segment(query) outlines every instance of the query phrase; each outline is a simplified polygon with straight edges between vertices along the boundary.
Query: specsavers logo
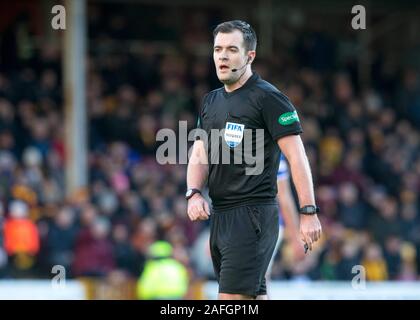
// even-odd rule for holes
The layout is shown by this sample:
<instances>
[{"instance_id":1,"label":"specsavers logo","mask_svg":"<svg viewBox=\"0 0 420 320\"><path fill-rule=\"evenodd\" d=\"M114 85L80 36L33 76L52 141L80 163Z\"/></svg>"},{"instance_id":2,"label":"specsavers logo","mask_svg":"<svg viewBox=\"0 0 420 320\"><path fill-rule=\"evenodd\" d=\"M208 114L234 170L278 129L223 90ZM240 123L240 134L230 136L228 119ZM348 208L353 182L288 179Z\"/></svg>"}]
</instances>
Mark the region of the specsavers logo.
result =
<instances>
[{"instance_id":1,"label":"specsavers logo","mask_svg":"<svg viewBox=\"0 0 420 320\"><path fill-rule=\"evenodd\" d=\"M283 125L284 126L293 124L295 122L299 122L299 118L296 111L292 111L294 112L288 112L283 114L279 116L278 120L279 124Z\"/></svg>"}]
</instances>

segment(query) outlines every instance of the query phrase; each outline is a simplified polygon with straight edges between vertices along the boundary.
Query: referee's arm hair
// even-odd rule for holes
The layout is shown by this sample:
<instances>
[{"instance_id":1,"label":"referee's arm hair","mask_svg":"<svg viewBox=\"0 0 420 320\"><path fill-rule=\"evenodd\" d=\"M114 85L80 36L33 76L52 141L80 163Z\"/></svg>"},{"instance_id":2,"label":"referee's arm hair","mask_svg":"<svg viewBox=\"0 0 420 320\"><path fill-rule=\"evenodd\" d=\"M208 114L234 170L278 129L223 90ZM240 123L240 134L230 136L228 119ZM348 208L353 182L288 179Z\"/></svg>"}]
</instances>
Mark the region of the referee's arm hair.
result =
<instances>
[{"instance_id":1,"label":"referee's arm hair","mask_svg":"<svg viewBox=\"0 0 420 320\"><path fill-rule=\"evenodd\" d=\"M206 181L208 176L208 158L207 153L205 149L203 141L199 140L196 140L193 146L191 156L188 164L187 173L187 185L188 189L195 188L201 191ZM191 221L202 220L207 220L209 217L209 206L206 200L198 193L194 194L188 201L188 207L187 212L189 217Z\"/></svg>"},{"instance_id":2,"label":"referee's arm hair","mask_svg":"<svg viewBox=\"0 0 420 320\"><path fill-rule=\"evenodd\" d=\"M315 200L312 176L309 162L300 135L288 135L278 139L277 142L282 152L288 160L292 177L297 193L300 207L307 205L315 205ZM316 214L311 216L301 215L300 228L302 240L307 244L310 250L312 250L312 243L317 241L321 236L322 231L320 223Z\"/></svg>"}]
</instances>

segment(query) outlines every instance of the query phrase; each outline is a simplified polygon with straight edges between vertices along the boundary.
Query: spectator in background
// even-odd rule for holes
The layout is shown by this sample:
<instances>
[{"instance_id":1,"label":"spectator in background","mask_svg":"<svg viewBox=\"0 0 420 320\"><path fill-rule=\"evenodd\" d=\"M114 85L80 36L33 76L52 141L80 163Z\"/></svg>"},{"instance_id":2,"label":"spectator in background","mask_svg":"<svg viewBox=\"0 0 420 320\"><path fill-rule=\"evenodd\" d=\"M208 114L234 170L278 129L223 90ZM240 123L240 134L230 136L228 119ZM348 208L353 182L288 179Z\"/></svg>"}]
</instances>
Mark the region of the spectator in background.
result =
<instances>
[{"instance_id":1,"label":"spectator in background","mask_svg":"<svg viewBox=\"0 0 420 320\"><path fill-rule=\"evenodd\" d=\"M30 274L31 270L35 265L36 260L40 247L40 241L38 229L35 223L28 218L28 206L24 202L17 200L10 202L9 209L9 215L6 219L4 225L4 247L11 262L12 260L11 267L12 267L11 274L24 276Z\"/></svg>"},{"instance_id":2,"label":"spectator in background","mask_svg":"<svg viewBox=\"0 0 420 320\"><path fill-rule=\"evenodd\" d=\"M396 280L405 281L416 281L416 273L417 275L416 266L416 248L410 243L406 242L401 245L400 252L401 260L401 264L398 276Z\"/></svg>"},{"instance_id":3,"label":"spectator in background","mask_svg":"<svg viewBox=\"0 0 420 320\"><path fill-rule=\"evenodd\" d=\"M341 253L341 256L336 266L336 274L337 280L346 280L350 281L354 278L353 267L360 264L360 251L358 241L354 237L350 237L345 239L340 249Z\"/></svg>"},{"instance_id":4,"label":"spectator in background","mask_svg":"<svg viewBox=\"0 0 420 320\"><path fill-rule=\"evenodd\" d=\"M376 243L370 243L365 249L364 256L362 261L362 265L363 265L366 271L366 279L369 281L385 281L389 279L388 268L385 260L383 256L381 247Z\"/></svg>"},{"instance_id":5,"label":"spectator in background","mask_svg":"<svg viewBox=\"0 0 420 320\"><path fill-rule=\"evenodd\" d=\"M366 218L367 212L365 207L363 203L360 199L359 192L355 185L351 183L344 183L339 186L339 193L338 200L339 205L338 209L339 215L339 219L343 224L347 228L351 229L360 230L366 228Z\"/></svg>"},{"instance_id":6,"label":"spectator in background","mask_svg":"<svg viewBox=\"0 0 420 320\"><path fill-rule=\"evenodd\" d=\"M137 295L138 299L156 300L159 299L183 299L187 293L189 278L186 268L179 262L171 257L173 252L172 246L168 242L162 241L157 241L150 246L149 253L149 260L146 262L145 267L137 283Z\"/></svg>"},{"instance_id":7,"label":"spectator in background","mask_svg":"<svg viewBox=\"0 0 420 320\"><path fill-rule=\"evenodd\" d=\"M4 221L5 220L4 213L4 208L2 203L0 201L0 278L2 278L6 276L8 259L6 251L4 249L4 241L3 237Z\"/></svg>"},{"instance_id":8,"label":"spectator in background","mask_svg":"<svg viewBox=\"0 0 420 320\"><path fill-rule=\"evenodd\" d=\"M390 236L385 239L384 256L388 270L390 280L394 280L397 279L401 272L400 268L402 263L401 254L402 248L401 239L396 236Z\"/></svg>"},{"instance_id":9,"label":"spectator in background","mask_svg":"<svg viewBox=\"0 0 420 320\"><path fill-rule=\"evenodd\" d=\"M135 254L130 244L129 233L129 229L127 225L122 223L117 223L119 224L115 224L112 230L113 252L115 259L116 267L127 274L134 277L138 275L138 273L133 266L135 265Z\"/></svg>"},{"instance_id":10,"label":"spectator in background","mask_svg":"<svg viewBox=\"0 0 420 320\"><path fill-rule=\"evenodd\" d=\"M420 85L419 76L415 69L411 68L407 68L404 72L402 84L402 88L400 89L399 96L404 114L415 126L420 127Z\"/></svg>"},{"instance_id":11,"label":"spectator in background","mask_svg":"<svg viewBox=\"0 0 420 320\"><path fill-rule=\"evenodd\" d=\"M150 246L156 241L157 237L157 225L155 221L151 218L145 218L140 221L137 225L134 231L132 236L131 243L133 247L134 253L134 262L132 265L132 273L138 276L142 273L148 252Z\"/></svg>"},{"instance_id":12,"label":"spectator in background","mask_svg":"<svg viewBox=\"0 0 420 320\"><path fill-rule=\"evenodd\" d=\"M115 266L112 244L108 238L110 230L110 224L108 220L102 217L96 217L84 232L80 234L76 241L75 250L75 255L73 265L73 271L75 276L91 276L95 277L107 275Z\"/></svg>"},{"instance_id":13,"label":"spectator in background","mask_svg":"<svg viewBox=\"0 0 420 320\"><path fill-rule=\"evenodd\" d=\"M74 210L69 207L62 207L48 226L48 229L45 244L48 255L48 259L49 271L55 265L63 265L67 271L67 276L72 277L71 266L73 260L76 240L79 229L76 223Z\"/></svg>"},{"instance_id":14,"label":"spectator in background","mask_svg":"<svg viewBox=\"0 0 420 320\"><path fill-rule=\"evenodd\" d=\"M370 222L371 224L370 228L375 239L380 243L384 244L387 237L394 235L399 236L401 233L401 222L398 216L398 203L394 197L390 196L386 196L381 202L377 204L376 210L379 210L373 214Z\"/></svg>"}]
</instances>

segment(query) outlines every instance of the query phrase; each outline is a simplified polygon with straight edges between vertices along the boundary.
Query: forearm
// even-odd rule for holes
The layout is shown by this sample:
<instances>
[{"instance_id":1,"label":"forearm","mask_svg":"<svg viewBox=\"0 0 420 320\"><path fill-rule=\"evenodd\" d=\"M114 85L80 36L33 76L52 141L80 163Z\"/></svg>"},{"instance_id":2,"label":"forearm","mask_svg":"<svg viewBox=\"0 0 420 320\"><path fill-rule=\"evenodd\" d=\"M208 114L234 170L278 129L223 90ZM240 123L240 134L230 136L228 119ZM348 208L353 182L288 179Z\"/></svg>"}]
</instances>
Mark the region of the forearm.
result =
<instances>
[{"instance_id":1,"label":"forearm","mask_svg":"<svg viewBox=\"0 0 420 320\"><path fill-rule=\"evenodd\" d=\"M306 205L315 205L315 200L313 184L312 176L310 167L308 159L305 152L303 144L300 142L297 146L297 150L289 155L288 159L291 171L293 182L295 186L298 196L300 208Z\"/></svg>"},{"instance_id":2,"label":"forearm","mask_svg":"<svg viewBox=\"0 0 420 320\"><path fill-rule=\"evenodd\" d=\"M188 164L187 173L187 185L188 189L193 188L202 189L207 179L208 175L208 166L207 155L202 143L200 141L196 141L192 151L190 160Z\"/></svg>"},{"instance_id":3,"label":"forearm","mask_svg":"<svg viewBox=\"0 0 420 320\"><path fill-rule=\"evenodd\" d=\"M300 208L307 205L315 205L315 200L311 170L307 156L300 136L287 136L278 140L278 144L288 161L293 181L298 195ZM300 234L302 235L302 239L307 246L307 249L312 250L312 244L321 237L322 228L316 214L314 215L300 215Z\"/></svg>"},{"instance_id":4,"label":"forearm","mask_svg":"<svg viewBox=\"0 0 420 320\"><path fill-rule=\"evenodd\" d=\"M193 188L197 189L202 190L207 179L208 173L208 168L207 157L202 149L202 145L199 143L194 146L192 154L187 170L187 185L189 190ZM199 194L195 195L195 193L188 201L188 208L187 212L189 217L191 221L203 220L207 220L209 217L210 211L208 202Z\"/></svg>"},{"instance_id":5,"label":"forearm","mask_svg":"<svg viewBox=\"0 0 420 320\"><path fill-rule=\"evenodd\" d=\"M188 165L187 172L187 185L188 189L193 188L200 189L200 191L203 187L207 179L208 173L208 165L204 164L195 164L190 162Z\"/></svg>"}]
</instances>

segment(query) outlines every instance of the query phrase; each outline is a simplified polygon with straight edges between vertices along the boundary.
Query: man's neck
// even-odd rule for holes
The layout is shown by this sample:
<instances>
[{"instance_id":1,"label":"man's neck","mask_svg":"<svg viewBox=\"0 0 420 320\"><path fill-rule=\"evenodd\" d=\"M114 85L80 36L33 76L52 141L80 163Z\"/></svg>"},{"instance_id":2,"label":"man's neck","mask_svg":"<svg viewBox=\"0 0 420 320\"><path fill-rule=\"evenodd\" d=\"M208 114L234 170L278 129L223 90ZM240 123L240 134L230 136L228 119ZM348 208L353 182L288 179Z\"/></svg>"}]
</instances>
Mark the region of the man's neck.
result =
<instances>
[{"instance_id":1,"label":"man's neck","mask_svg":"<svg viewBox=\"0 0 420 320\"><path fill-rule=\"evenodd\" d=\"M236 90L243 86L246 82L253 74L250 66L247 66L245 73L234 83L229 85L225 84L225 88L226 92L231 92Z\"/></svg>"}]
</instances>

